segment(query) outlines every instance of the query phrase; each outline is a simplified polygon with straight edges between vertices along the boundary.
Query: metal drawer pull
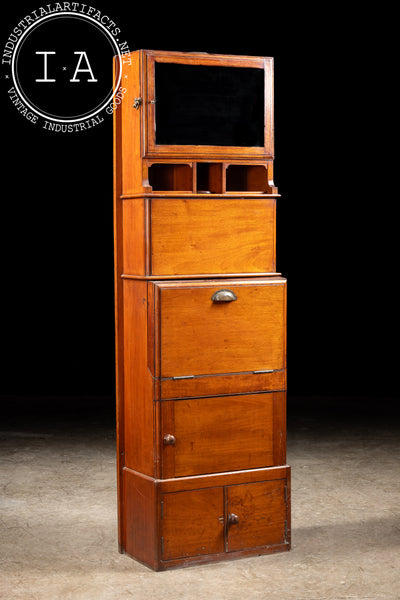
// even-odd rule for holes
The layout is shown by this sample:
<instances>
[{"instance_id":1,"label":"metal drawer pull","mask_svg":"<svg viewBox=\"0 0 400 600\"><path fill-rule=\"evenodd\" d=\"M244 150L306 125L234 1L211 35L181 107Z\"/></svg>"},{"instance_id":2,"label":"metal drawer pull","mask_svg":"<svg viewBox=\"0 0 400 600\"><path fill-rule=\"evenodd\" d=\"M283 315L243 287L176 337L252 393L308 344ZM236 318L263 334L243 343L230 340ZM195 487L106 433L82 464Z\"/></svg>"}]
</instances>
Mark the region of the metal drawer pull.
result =
<instances>
[{"instance_id":1,"label":"metal drawer pull","mask_svg":"<svg viewBox=\"0 0 400 600\"><path fill-rule=\"evenodd\" d=\"M175 445L176 439L174 435L170 434L165 434L163 440L164 445Z\"/></svg>"},{"instance_id":2,"label":"metal drawer pull","mask_svg":"<svg viewBox=\"0 0 400 600\"><path fill-rule=\"evenodd\" d=\"M214 293L211 299L214 302L229 302L237 300L237 297L235 293L230 290L226 289L221 289Z\"/></svg>"},{"instance_id":3,"label":"metal drawer pull","mask_svg":"<svg viewBox=\"0 0 400 600\"><path fill-rule=\"evenodd\" d=\"M227 520L229 525L239 524L239 519L238 515L237 515L233 513L229 513L228 515L228 519Z\"/></svg>"}]
</instances>

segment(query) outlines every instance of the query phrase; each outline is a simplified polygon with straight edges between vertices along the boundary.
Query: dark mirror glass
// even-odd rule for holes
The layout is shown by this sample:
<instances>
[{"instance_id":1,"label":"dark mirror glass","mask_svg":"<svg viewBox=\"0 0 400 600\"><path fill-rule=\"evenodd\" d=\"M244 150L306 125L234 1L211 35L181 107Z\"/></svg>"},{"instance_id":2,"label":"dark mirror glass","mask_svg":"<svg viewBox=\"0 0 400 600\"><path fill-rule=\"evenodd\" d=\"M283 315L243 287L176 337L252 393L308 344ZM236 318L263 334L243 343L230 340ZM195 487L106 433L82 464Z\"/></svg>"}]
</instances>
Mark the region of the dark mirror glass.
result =
<instances>
[{"instance_id":1,"label":"dark mirror glass","mask_svg":"<svg viewBox=\"0 0 400 600\"><path fill-rule=\"evenodd\" d=\"M155 67L156 131L156 145L205 145L259 147L264 146L264 70L256 68L177 64L156 62Z\"/></svg>"}]
</instances>

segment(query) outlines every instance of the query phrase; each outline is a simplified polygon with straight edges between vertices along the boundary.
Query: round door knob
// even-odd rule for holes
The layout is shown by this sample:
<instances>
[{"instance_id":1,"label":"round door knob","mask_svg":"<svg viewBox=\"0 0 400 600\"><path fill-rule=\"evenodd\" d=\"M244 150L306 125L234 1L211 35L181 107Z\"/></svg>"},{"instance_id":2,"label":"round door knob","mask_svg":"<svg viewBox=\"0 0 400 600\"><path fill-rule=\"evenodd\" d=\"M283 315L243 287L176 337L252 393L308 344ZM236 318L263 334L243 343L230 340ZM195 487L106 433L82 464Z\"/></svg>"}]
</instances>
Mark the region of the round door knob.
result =
<instances>
[{"instance_id":1,"label":"round door knob","mask_svg":"<svg viewBox=\"0 0 400 600\"><path fill-rule=\"evenodd\" d=\"M239 516L234 513L229 513L228 516L228 524L231 525L238 524L239 522Z\"/></svg>"},{"instance_id":2,"label":"round door knob","mask_svg":"<svg viewBox=\"0 0 400 600\"><path fill-rule=\"evenodd\" d=\"M164 445L174 445L176 441L176 439L174 435L170 434L166 434L163 439Z\"/></svg>"}]
</instances>

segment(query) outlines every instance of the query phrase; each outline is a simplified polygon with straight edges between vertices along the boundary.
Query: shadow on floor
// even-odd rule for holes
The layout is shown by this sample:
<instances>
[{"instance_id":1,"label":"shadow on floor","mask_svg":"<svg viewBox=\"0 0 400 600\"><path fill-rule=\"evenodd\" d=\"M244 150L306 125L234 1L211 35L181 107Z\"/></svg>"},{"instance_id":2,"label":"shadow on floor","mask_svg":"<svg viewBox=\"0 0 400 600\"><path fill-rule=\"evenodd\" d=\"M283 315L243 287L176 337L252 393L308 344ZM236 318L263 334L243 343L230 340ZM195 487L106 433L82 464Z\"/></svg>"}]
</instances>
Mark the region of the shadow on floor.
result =
<instances>
[{"instance_id":1,"label":"shadow on floor","mask_svg":"<svg viewBox=\"0 0 400 600\"><path fill-rule=\"evenodd\" d=\"M357 521L349 521L337 522L324 525L304 527L295 527L295 538L296 548L307 548L307 554L311 556L320 556L329 555L330 557L343 558L347 556L352 558L359 552L383 550L400 546L400 525L397 514L379 518L368 518Z\"/></svg>"}]
</instances>

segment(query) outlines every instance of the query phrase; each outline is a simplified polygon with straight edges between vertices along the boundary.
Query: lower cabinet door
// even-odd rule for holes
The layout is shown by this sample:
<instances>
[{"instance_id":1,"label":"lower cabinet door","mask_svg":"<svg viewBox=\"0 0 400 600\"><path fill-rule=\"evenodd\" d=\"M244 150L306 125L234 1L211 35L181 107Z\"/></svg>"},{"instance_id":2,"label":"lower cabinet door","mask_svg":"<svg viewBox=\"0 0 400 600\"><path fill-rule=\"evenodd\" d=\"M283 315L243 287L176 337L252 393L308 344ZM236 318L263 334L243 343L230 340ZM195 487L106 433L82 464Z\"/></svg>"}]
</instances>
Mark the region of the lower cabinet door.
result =
<instances>
[{"instance_id":1,"label":"lower cabinet door","mask_svg":"<svg viewBox=\"0 0 400 600\"><path fill-rule=\"evenodd\" d=\"M285 417L286 401L285 392L267 393L170 401L162 401L162 427L163 431L162 450L162 469L163 477L177 477L266 467L285 463Z\"/></svg>"},{"instance_id":2,"label":"lower cabinet door","mask_svg":"<svg viewBox=\"0 0 400 600\"><path fill-rule=\"evenodd\" d=\"M284 543L286 539L286 530L287 514L285 494L286 480L251 483L226 487L227 498L226 507L227 532L225 548L227 552L263 546L272 546Z\"/></svg>"},{"instance_id":3,"label":"lower cabinet door","mask_svg":"<svg viewBox=\"0 0 400 600\"><path fill-rule=\"evenodd\" d=\"M224 491L222 487L163 494L162 499L162 532L161 559L166 560L203 555L220 553L224 551Z\"/></svg>"},{"instance_id":4,"label":"lower cabinet door","mask_svg":"<svg viewBox=\"0 0 400 600\"><path fill-rule=\"evenodd\" d=\"M274 551L274 547L290 546L287 537L287 528L288 512L286 494L287 478L276 480L222 486L161 494L161 560L166 561L200 556L242 551L247 553L253 549L260 554Z\"/></svg>"}]
</instances>

